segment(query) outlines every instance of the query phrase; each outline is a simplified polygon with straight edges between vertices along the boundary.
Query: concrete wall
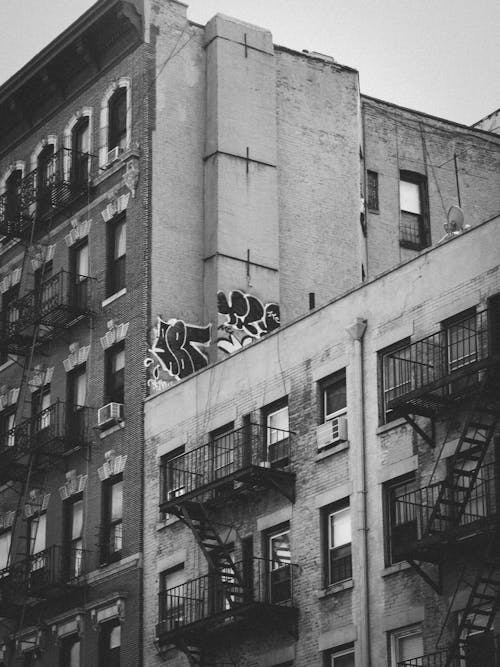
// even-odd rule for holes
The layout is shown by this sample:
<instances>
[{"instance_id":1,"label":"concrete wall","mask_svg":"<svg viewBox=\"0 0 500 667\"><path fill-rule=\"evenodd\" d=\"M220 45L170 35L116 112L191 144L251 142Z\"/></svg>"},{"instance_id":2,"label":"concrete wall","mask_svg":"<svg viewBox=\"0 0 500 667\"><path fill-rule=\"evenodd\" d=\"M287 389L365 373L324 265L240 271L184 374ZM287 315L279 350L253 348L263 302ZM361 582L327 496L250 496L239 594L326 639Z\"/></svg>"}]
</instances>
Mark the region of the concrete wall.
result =
<instances>
[{"instance_id":1,"label":"concrete wall","mask_svg":"<svg viewBox=\"0 0 500 667\"><path fill-rule=\"evenodd\" d=\"M359 424L350 421L349 445L318 454L315 428L320 422L318 381L346 367L348 420L361 408L364 418L366 451L368 526L369 625L372 665L389 664L387 652L389 632L416 623L424 623L426 650L431 651L448 602L449 587L441 600L406 564L385 566L382 484L421 467L423 478L429 474L440 447L433 450L401 420L382 426L379 419L378 351L411 335L413 341L439 330L440 321L473 305L484 307L487 297L500 291L500 275L496 251L490 241L498 223L492 221L420 255L409 262L286 327L224 361L147 400L145 407L147 496L145 500L145 627L149 629L144 641L150 665L161 664L151 645L157 618L156 597L159 571L183 561L187 580L206 572L206 564L187 528L178 522L166 525L159 523L158 465L160 456L185 443L187 451L208 441L208 432L232 420L240 427L243 414L252 413L252 419L259 421L261 408L280 398L288 396L292 437L292 469L297 473L295 505L274 492L264 492L256 499L232 503L215 514L216 521L234 526L238 537L253 534L257 556L262 548L262 529L290 520L292 560L300 565L298 596L300 613L298 641L292 645L289 638L276 632L268 640L302 666L320 665L322 651L354 641L359 665L364 602L361 596L361 551L360 496L355 493L360 473L354 467L360 453ZM353 508L353 584L323 588L320 530L320 508L348 496ZM265 633L253 638L250 633L227 645L221 640L219 660L230 654L235 664L252 666L274 664L270 645ZM356 379L354 345L345 330L359 317L368 321L363 344L363 393ZM173 651L167 654L167 665L187 664ZM446 425L439 423L438 437L443 435Z\"/></svg>"}]
</instances>

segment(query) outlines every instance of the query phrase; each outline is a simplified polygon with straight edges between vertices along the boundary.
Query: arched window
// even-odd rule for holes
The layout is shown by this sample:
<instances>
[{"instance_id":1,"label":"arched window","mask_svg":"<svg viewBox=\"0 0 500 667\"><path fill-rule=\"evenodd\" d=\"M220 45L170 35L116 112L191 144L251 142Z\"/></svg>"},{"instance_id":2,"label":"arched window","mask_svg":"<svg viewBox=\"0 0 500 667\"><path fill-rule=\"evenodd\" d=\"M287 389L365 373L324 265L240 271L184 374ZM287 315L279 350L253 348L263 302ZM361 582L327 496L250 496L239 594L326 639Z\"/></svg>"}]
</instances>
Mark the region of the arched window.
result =
<instances>
[{"instance_id":1,"label":"arched window","mask_svg":"<svg viewBox=\"0 0 500 667\"><path fill-rule=\"evenodd\" d=\"M37 161L36 190L37 194L37 210L38 214L43 214L49 210L51 203L51 195L55 179L55 153L53 144L49 144L38 154Z\"/></svg>"},{"instance_id":2,"label":"arched window","mask_svg":"<svg viewBox=\"0 0 500 667\"><path fill-rule=\"evenodd\" d=\"M5 191L6 201L5 199L7 225L16 224L19 220L21 204L21 187L23 174L21 169L15 169L6 180L5 185Z\"/></svg>"},{"instance_id":3,"label":"arched window","mask_svg":"<svg viewBox=\"0 0 500 667\"><path fill-rule=\"evenodd\" d=\"M89 117L86 116L79 119L72 129L71 146L72 146L71 159L71 172L70 179L72 184L77 185L82 185L86 184L88 180L89 164L90 134L89 127Z\"/></svg>"},{"instance_id":4,"label":"arched window","mask_svg":"<svg viewBox=\"0 0 500 667\"><path fill-rule=\"evenodd\" d=\"M108 105L109 120L108 129L108 152L118 147L119 152L125 151L127 135L127 89L124 87L119 87L113 94L109 100Z\"/></svg>"}]
</instances>

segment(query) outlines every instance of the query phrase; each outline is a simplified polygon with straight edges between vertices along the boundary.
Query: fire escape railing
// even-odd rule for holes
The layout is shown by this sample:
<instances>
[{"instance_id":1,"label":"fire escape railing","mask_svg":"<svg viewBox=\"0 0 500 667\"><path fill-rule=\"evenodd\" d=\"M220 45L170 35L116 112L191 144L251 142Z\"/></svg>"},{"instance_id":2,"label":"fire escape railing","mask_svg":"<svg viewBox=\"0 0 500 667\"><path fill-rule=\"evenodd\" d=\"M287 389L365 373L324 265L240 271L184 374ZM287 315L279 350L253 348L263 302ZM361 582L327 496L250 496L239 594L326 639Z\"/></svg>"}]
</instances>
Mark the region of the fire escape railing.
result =
<instances>
[{"instance_id":1,"label":"fire escape railing","mask_svg":"<svg viewBox=\"0 0 500 667\"><path fill-rule=\"evenodd\" d=\"M69 204L87 191L89 186L91 166L91 156L87 153L83 153L66 148L62 148L47 159L44 163L43 169L37 167L23 178L13 191L7 191L0 196L0 235L10 238L21 238L28 239L31 233L32 215L41 218L51 210L60 210Z\"/></svg>"},{"instance_id":2,"label":"fire escape railing","mask_svg":"<svg viewBox=\"0 0 500 667\"><path fill-rule=\"evenodd\" d=\"M499 636L492 633L478 633L471 636L462 649L462 653L461 657L456 657L451 655L449 650L445 649L413 658L397 662L397 667L469 667L494 667L499 664L500 656L500 640Z\"/></svg>"},{"instance_id":3,"label":"fire escape railing","mask_svg":"<svg viewBox=\"0 0 500 667\"><path fill-rule=\"evenodd\" d=\"M29 328L39 324L49 327L67 327L83 317L90 314L90 286L92 279L86 276L82 276L61 270L22 297L10 303L1 314L0 325L0 341L8 347L9 343L17 341L23 338L29 342L31 338ZM41 335L40 340L45 336Z\"/></svg>"},{"instance_id":4,"label":"fire escape railing","mask_svg":"<svg viewBox=\"0 0 500 667\"><path fill-rule=\"evenodd\" d=\"M384 390L385 405L390 409L396 409L413 396L417 396L429 392L445 398L461 388L460 384L453 384L453 381L462 376L473 373L486 365L492 356L492 349L488 328L488 311L483 311L453 324L453 335L450 334L451 327L438 332L386 355L383 360L385 385Z\"/></svg>"},{"instance_id":5,"label":"fire escape railing","mask_svg":"<svg viewBox=\"0 0 500 667\"><path fill-rule=\"evenodd\" d=\"M436 504L444 489L448 496L450 507L453 507L453 488L449 480L443 480L393 498L393 506L391 514L393 518L393 524L391 530L394 539L405 542L407 545L399 544L398 551L407 549L411 552L415 547L417 542L431 535L441 534L446 535L452 530L458 534L464 534L471 530L477 530L482 525L498 517L497 481L495 471L496 467L494 463L489 463L481 468L464 510L455 520L436 517L435 510Z\"/></svg>"},{"instance_id":6,"label":"fire escape railing","mask_svg":"<svg viewBox=\"0 0 500 667\"><path fill-rule=\"evenodd\" d=\"M166 462L162 468L162 477L161 503L168 503L185 496L192 495L250 468L255 467L277 469L285 467L289 461L291 438L291 432L266 427L256 424L249 424Z\"/></svg>"},{"instance_id":7,"label":"fire escape railing","mask_svg":"<svg viewBox=\"0 0 500 667\"><path fill-rule=\"evenodd\" d=\"M58 401L10 429L0 434L0 463L3 467L7 467L8 463L38 451L48 456L60 456L65 452L77 447L81 447L90 441L95 418L93 409L83 406L78 406Z\"/></svg>"},{"instance_id":8,"label":"fire escape railing","mask_svg":"<svg viewBox=\"0 0 500 667\"><path fill-rule=\"evenodd\" d=\"M240 573L243 585L238 584L231 572L221 578L218 574L208 574L171 588L159 592L159 621L156 634L165 640L192 626L232 616L236 619L244 617L246 612L263 605L279 608L297 609L295 583L298 572L298 566L294 564L283 564L255 557L235 564L235 570Z\"/></svg>"}]
</instances>

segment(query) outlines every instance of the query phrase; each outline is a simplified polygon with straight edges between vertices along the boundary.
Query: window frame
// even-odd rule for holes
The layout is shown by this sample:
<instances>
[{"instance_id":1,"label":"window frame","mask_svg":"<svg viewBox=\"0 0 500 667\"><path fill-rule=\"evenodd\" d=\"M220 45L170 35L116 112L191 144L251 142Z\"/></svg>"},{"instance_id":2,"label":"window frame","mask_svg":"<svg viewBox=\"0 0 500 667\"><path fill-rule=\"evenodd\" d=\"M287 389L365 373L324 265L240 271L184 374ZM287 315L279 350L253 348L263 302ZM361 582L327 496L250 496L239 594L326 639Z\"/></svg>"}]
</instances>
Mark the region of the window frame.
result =
<instances>
[{"instance_id":1,"label":"window frame","mask_svg":"<svg viewBox=\"0 0 500 667\"><path fill-rule=\"evenodd\" d=\"M85 519L85 506L83 500L83 493L80 492L65 500L63 504L63 535L64 539L63 554L63 558L65 574L68 580L79 578L83 573L83 550ZM78 536L73 536L73 532L75 516L75 506L81 503L81 530Z\"/></svg>"},{"instance_id":2,"label":"window frame","mask_svg":"<svg viewBox=\"0 0 500 667\"><path fill-rule=\"evenodd\" d=\"M112 94L107 102L108 121L107 134L107 149L108 153L115 148L118 148L119 153L123 153L126 149L127 145L128 123L128 86L119 86ZM119 117L120 113L122 115L123 127ZM119 108L121 103L124 108Z\"/></svg>"},{"instance_id":3,"label":"window frame","mask_svg":"<svg viewBox=\"0 0 500 667\"><path fill-rule=\"evenodd\" d=\"M223 477L233 471L234 463L234 437L229 450L224 445L227 437L235 431L235 423L232 421L210 432L209 436L209 440L211 448L213 471L215 477Z\"/></svg>"},{"instance_id":4,"label":"window frame","mask_svg":"<svg viewBox=\"0 0 500 667\"><path fill-rule=\"evenodd\" d=\"M378 172L371 170L367 169L366 184L366 195L367 207L369 211L374 212L379 212L379 187Z\"/></svg>"},{"instance_id":5,"label":"window frame","mask_svg":"<svg viewBox=\"0 0 500 667\"><path fill-rule=\"evenodd\" d=\"M125 213L121 213L107 223L107 261L106 296L108 298L126 288L126 276L127 236L127 222ZM122 254L116 256L119 239L118 235L120 229L123 229L124 239L124 250Z\"/></svg>"},{"instance_id":6,"label":"window frame","mask_svg":"<svg viewBox=\"0 0 500 667\"><path fill-rule=\"evenodd\" d=\"M98 660L98 667L119 667L121 663L120 658L122 643L121 623L117 617L109 620L101 622L99 625ZM114 628L120 628L120 642L117 653L111 653L115 650L109 646Z\"/></svg>"},{"instance_id":7,"label":"window frame","mask_svg":"<svg viewBox=\"0 0 500 667\"><path fill-rule=\"evenodd\" d=\"M323 582L325 589L352 580L353 576L352 567L352 510L349 497L339 500L321 509L322 527L323 561ZM332 518L348 511L349 523L349 529L351 541L335 547L333 532L333 527ZM342 555L336 560L346 559L346 571L348 576L334 579L332 554L338 553L342 549Z\"/></svg>"},{"instance_id":8,"label":"window frame","mask_svg":"<svg viewBox=\"0 0 500 667\"><path fill-rule=\"evenodd\" d=\"M71 151L70 178L70 183L75 186L87 184L89 179L91 128L90 116L86 115L80 117L71 129ZM82 129L87 132L87 150L81 150L83 146L80 146L82 134Z\"/></svg>"},{"instance_id":9,"label":"window frame","mask_svg":"<svg viewBox=\"0 0 500 667\"><path fill-rule=\"evenodd\" d=\"M355 649L353 643L349 643L342 645L327 650L324 652L323 663L324 667L335 667L335 659L343 657L353 655L353 663L355 666Z\"/></svg>"},{"instance_id":10,"label":"window frame","mask_svg":"<svg viewBox=\"0 0 500 667\"><path fill-rule=\"evenodd\" d=\"M8 540L5 563L2 565L0 562L0 573L4 569L9 568L12 555L11 551L12 541L12 527L8 527L0 530L0 539L4 539L4 536L8 535Z\"/></svg>"},{"instance_id":11,"label":"window frame","mask_svg":"<svg viewBox=\"0 0 500 667\"><path fill-rule=\"evenodd\" d=\"M59 663L61 667L72 667L71 662L71 653L74 646L78 644L78 665L81 665L81 639L78 633L71 633L60 638Z\"/></svg>"},{"instance_id":12,"label":"window frame","mask_svg":"<svg viewBox=\"0 0 500 667\"><path fill-rule=\"evenodd\" d=\"M15 446L16 432L15 433L16 419L16 405L10 405L0 412L0 450L6 448Z\"/></svg>"},{"instance_id":13,"label":"window frame","mask_svg":"<svg viewBox=\"0 0 500 667\"><path fill-rule=\"evenodd\" d=\"M399 176L399 216L400 220L399 231L399 242L401 247L413 250L421 250L431 245L431 235L429 213L427 178L424 174L405 170L401 170ZM419 207L421 212L417 213L403 209L403 204L401 196L402 188L400 183L406 183L418 186ZM418 228L417 240L403 238L403 215L412 216L409 220L416 221Z\"/></svg>"},{"instance_id":14,"label":"window frame","mask_svg":"<svg viewBox=\"0 0 500 667\"><path fill-rule=\"evenodd\" d=\"M323 424L336 418L347 414L347 394L346 369L344 368L325 378L319 382L320 394L321 423ZM327 413L327 393L329 388L343 386L345 395L345 406L331 413Z\"/></svg>"},{"instance_id":15,"label":"window frame","mask_svg":"<svg viewBox=\"0 0 500 667\"><path fill-rule=\"evenodd\" d=\"M422 625L420 623L389 631L390 639L391 661L392 667L397 667L398 663L404 659L400 654L398 642L402 639L416 635L420 635L422 639L422 653L414 658L409 658L409 660L424 656L423 633Z\"/></svg>"},{"instance_id":16,"label":"window frame","mask_svg":"<svg viewBox=\"0 0 500 667\"><path fill-rule=\"evenodd\" d=\"M126 367L125 346L124 341L121 341L113 345L105 351L105 399L104 404L114 403L125 404L125 371ZM113 362L117 356L123 354L124 355L123 362L123 366L117 371L113 371ZM114 381L119 374L122 378L120 382Z\"/></svg>"},{"instance_id":17,"label":"window frame","mask_svg":"<svg viewBox=\"0 0 500 667\"><path fill-rule=\"evenodd\" d=\"M290 414L288 401L288 397L286 396L264 407L261 412L264 435L264 443L263 452L264 460L272 465L284 465L288 461L289 455L290 421ZM280 429L270 426L270 418L285 410L287 411L287 429ZM272 452L276 449L276 455Z\"/></svg>"},{"instance_id":18,"label":"window frame","mask_svg":"<svg viewBox=\"0 0 500 667\"><path fill-rule=\"evenodd\" d=\"M265 559L267 564L266 585L266 597L270 604L281 604L290 600L293 594L292 587L292 569L291 542L290 538L291 532L289 521L267 529L263 534ZM272 540L280 537L284 535L288 535L289 556L290 561L281 565L272 558L273 553L272 544ZM274 591L280 585L284 588L288 586L289 595L285 598L281 596L276 597ZM276 562L278 567L273 567Z\"/></svg>"},{"instance_id":19,"label":"window frame","mask_svg":"<svg viewBox=\"0 0 500 667\"><path fill-rule=\"evenodd\" d=\"M383 494L384 522L384 555L386 567L402 562L407 559L399 558L395 555L394 528L398 525L400 526L414 523L415 529L415 540L418 535L418 528L416 510L415 510L415 516L412 521L401 522L396 525L395 509L395 505L394 501L398 493L398 489L402 490L400 495L418 491L418 487L415 470L402 476L389 480L383 484L382 490ZM403 487L408 487L403 490Z\"/></svg>"},{"instance_id":20,"label":"window frame","mask_svg":"<svg viewBox=\"0 0 500 667\"><path fill-rule=\"evenodd\" d=\"M164 598L165 597L164 593L168 590L186 584L185 563L181 562L160 572L159 575L159 601L162 601L162 593ZM167 609L167 602L166 599L159 603L164 606L158 610L158 615L161 620L168 622L171 617L173 617L174 623L181 617L185 615L184 607L185 603L185 600L178 600L176 605L174 605L169 609ZM168 583L169 576L176 575L182 572L184 574L181 577L183 581L173 586Z\"/></svg>"},{"instance_id":21,"label":"window frame","mask_svg":"<svg viewBox=\"0 0 500 667\"><path fill-rule=\"evenodd\" d=\"M123 492L124 488L123 472L109 478L102 483L102 507L101 530L101 564L108 564L120 561L123 556L123 544L124 496ZM113 519L112 515L113 507L113 490L119 483L121 486L121 513L117 518ZM120 549L111 549L111 541L118 540L120 544Z\"/></svg>"},{"instance_id":22,"label":"window frame","mask_svg":"<svg viewBox=\"0 0 500 667\"><path fill-rule=\"evenodd\" d=\"M398 385L395 384L386 389L387 371L385 363L385 359L390 355L400 350L407 348L411 343L411 337L407 337L382 349L377 352L378 362L379 390L379 424L384 425L389 423L398 419L398 415L387 408L387 401L386 396L389 391L393 391L397 387L411 383L411 374L405 382Z\"/></svg>"}]
</instances>

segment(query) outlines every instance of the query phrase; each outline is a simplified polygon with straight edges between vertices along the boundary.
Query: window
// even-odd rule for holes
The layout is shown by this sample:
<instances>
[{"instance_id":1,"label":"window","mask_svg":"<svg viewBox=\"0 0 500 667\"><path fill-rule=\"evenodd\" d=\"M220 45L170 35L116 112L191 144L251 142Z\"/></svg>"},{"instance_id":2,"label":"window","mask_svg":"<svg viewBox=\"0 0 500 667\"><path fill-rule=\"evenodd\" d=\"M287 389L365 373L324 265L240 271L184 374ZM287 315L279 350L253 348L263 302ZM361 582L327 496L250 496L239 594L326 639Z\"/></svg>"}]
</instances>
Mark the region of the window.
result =
<instances>
[{"instance_id":1,"label":"window","mask_svg":"<svg viewBox=\"0 0 500 667\"><path fill-rule=\"evenodd\" d=\"M117 89L113 94L108 103L109 120L108 131L108 152L117 147L120 152L124 151L126 146L127 126L127 89L123 87Z\"/></svg>"},{"instance_id":2,"label":"window","mask_svg":"<svg viewBox=\"0 0 500 667\"><path fill-rule=\"evenodd\" d=\"M107 291L108 297L125 288L126 282L126 221L123 215L117 221L108 223L108 264Z\"/></svg>"},{"instance_id":3,"label":"window","mask_svg":"<svg viewBox=\"0 0 500 667\"><path fill-rule=\"evenodd\" d=\"M391 632L391 663L395 667L401 662L415 659L423 656L424 652L422 633L420 626L413 626ZM416 662L414 664L420 664Z\"/></svg>"},{"instance_id":4,"label":"window","mask_svg":"<svg viewBox=\"0 0 500 667\"><path fill-rule=\"evenodd\" d=\"M378 181L378 173L373 171L367 170L367 206L369 210L375 211L379 211Z\"/></svg>"},{"instance_id":5,"label":"window","mask_svg":"<svg viewBox=\"0 0 500 667\"><path fill-rule=\"evenodd\" d=\"M233 471L234 456L235 452L234 421L211 432L210 437L210 441L212 446L214 479L219 479L229 474Z\"/></svg>"},{"instance_id":6,"label":"window","mask_svg":"<svg viewBox=\"0 0 500 667\"><path fill-rule=\"evenodd\" d=\"M106 351L106 366L105 389L106 398L104 403L114 402L124 404L124 383L125 361L125 349L122 343L113 346Z\"/></svg>"},{"instance_id":7,"label":"window","mask_svg":"<svg viewBox=\"0 0 500 667\"><path fill-rule=\"evenodd\" d=\"M64 506L65 522L64 558L67 577L70 580L78 577L82 574L83 568L83 553L82 549L83 545L83 501L80 494L66 501Z\"/></svg>"},{"instance_id":8,"label":"window","mask_svg":"<svg viewBox=\"0 0 500 667\"><path fill-rule=\"evenodd\" d=\"M27 554L30 559L30 571L34 572L44 568L45 564L45 554L41 553L46 550L46 514L44 513L39 515L35 515L29 518L27 522L28 535L27 550Z\"/></svg>"},{"instance_id":9,"label":"window","mask_svg":"<svg viewBox=\"0 0 500 667\"><path fill-rule=\"evenodd\" d=\"M102 527L101 562L106 563L116 562L121 559L122 555L123 504L123 480L121 475L107 480L103 485L103 504Z\"/></svg>"},{"instance_id":10,"label":"window","mask_svg":"<svg viewBox=\"0 0 500 667\"><path fill-rule=\"evenodd\" d=\"M40 648L35 647L22 652L22 667L36 667L41 666L42 653Z\"/></svg>"},{"instance_id":11,"label":"window","mask_svg":"<svg viewBox=\"0 0 500 667\"><path fill-rule=\"evenodd\" d=\"M85 413L87 381L86 365L82 364L67 375L67 411L66 418L68 431L71 435L71 441L77 443L83 441L85 434Z\"/></svg>"},{"instance_id":12,"label":"window","mask_svg":"<svg viewBox=\"0 0 500 667\"><path fill-rule=\"evenodd\" d=\"M121 627L118 619L115 619L101 624L100 628L99 647L99 659L98 663L99 667L120 667Z\"/></svg>"},{"instance_id":13,"label":"window","mask_svg":"<svg viewBox=\"0 0 500 667\"><path fill-rule=\"evenodd\" d=\"M264 410L264 414L266 431L266 460L273 463L286 460L289 454L289 418L288 405L281 400L280 403L269 407Z\"/></svg>"},{"instance_id":14,"label":"window","mask_svg":"<svg viewBox=\"0 0 500 667\"><path fill-rule=\"evenodd\" d=\"M288 525L267 533L268 575L268 588L269 602L272 604L278 604L290 600L291 596L291 561L290 538L290 531Z\"/></svg>"},{"instance_id":15,"label":"window","mask_svg":"<svg viewBox=\"0 0 500 667\"><path fill-rule=\"evenodd\" d=\"M177 624L181 623L187 614L190 619L196 620L196 614L197 610L196 606L186 609L184 605L189 604L189 598L186 597L186 591L183 585L185 581L184 565L183 563L160 573L159 580L160 589L159 602L160 606L159 613L160 620L165 622L168 628L174 628ZM193 605L199 604L197 600L193 600Z\"/></svg>"},{"instance_id":16,"label":"window","mask_svg":"<svg viewBox=\"0 0 500 667\"><path fill-rule=\"evenodd\" d=\"M386 564L390 565L405 560L404 554L410 544L417 539L417 524L416 505L418 501L416 481L413 474L396 480L392 480L384 486L385 501L386 505L385 510L387 519L386 526Z\"/></svg>"},{"instance_id":17,"label":"window","mask_svg":"<svg viewBox=\"0 0 500 667\"><path fill-rule=\"evenodd\" d=\"M73 285L71 297L71 302L73 306L80 309L84 309L87 305L89 265L89 252L88 241L84 242L74 246L71 250L70 257L70 263L72 276L71 280Z\"/></svg>"},{"instance_id":18,"label":"window","mask_svg":"<svg viewBox=\"0 0 500 667\"><path fill-rule=\"evenodd\" d=\"M0 571L9 566L10 554L11 534L11 529L7 529L0 532Z\"/></svg>"},{"instance_id":19,"label":"window","mask_svg":"<svg viewBox=\"0 0 500 667\"><path fill-rule=\"evenodd\" d=\"M325 564L325 585L327 586L352 578L352 572L351 523L351 514L349 504L349 499L336 503L323 511L324 532L325 554L324 560Z\"/></svg>"},{"instance_id":20,"label":"window","mask_svg":"<svg viewBox=\"0 0 500 667\"><path fill-rule=\"evenodd\" d=\"M430 233L427 209L427 192L425 176L415 173L402 171L400 174L400 245L403 247L418 250L422 249L430 245Z\"/></svg>"},{"instance_id":21,"label":"window","mask_svg":"<svg viewBox=\"0 0 500 667\"><path fill-rule=\"evenodd\" d=\"M475 310L467 314L463 313L444 323L446 335L446 339L448 370L449 373L456 371L478 360L478 341L477 320Z\"/></svg>"},{"instance_id":22,"label":"window","mask_svg":"<svg viewBox=\"0 0 500 667\"><path fill-rule=\"evenodd\" d=\"M50 385L46 385L43 389L37 391L32 394L31 405L32 410L33 426L36 433L40 433L49 427L51 422L51 414L52 410L51 401Z\"/></svg>"},{"instance_id":23,"label":"window","mask_svg":"<svg viewBox=\"0 0 500 667\"><path fill-rule=\"evenodd\" d=\"M161 497L164 501L173 499L182 496L187 491L186 482L189 482L190 476L186 471L186 465L184 461L185 446L182 446L163 456L161 460ZM166 520L172 517L168 513L164 513L163 520Z\"/></svg>"},{"instance_id":24,"label":"window","mask_svg":"<svg viewBox=\"0 0 500 667\"><path fill-rule=\"evenodd\" d=\"M380 421L385 424L395 420L398 416L394 411L388 407L390 401L410 391L412 378L412 365L410 357L410 339L408 338L393 345L379 352L379 369L381 380L381 390Z\"/></svg>"},{"instance_id":25,"label":"window","mask_svg":"<svg viewBox=\"0 0 500 667\"><path fill-rule=\"evenodd\" d=\"M2 294L2 310L1 314L2 320L1 324L4 335L9 336L15 334L19 317L19 311L14 302L19 298L19 286L18 284L11 287ZM0 353L0 364L6 363L9 359L7 350L2 350Z\"/></svg>"},{"instance_id":26,"label":"window","mask_svg":"<svg viewBox=\"0 0 500 667\"><path fill-rule=\"evenodd\" d=\"M13 407L0 412L0 450L6 447L13 447L15 444L15 420L16 416L15 409Z\"/></svg>"},{"instance_id":27,"label":"window","mask_svg":"<svg viewBox=\"0 0 500 667\"><path fill-rule=\"evenodd\" d=\"M60 667L80 667L80 637L76 634L72 634L62 638L60 652Z\"/></svg>"},{"instance_id":28,"label":"window","mask_svg":"<svg viewBox=\"0 0 500 667\"><path fill-rule=\"evenodd\" d=\"M345 372L344 370L321 382L322 412L322 421L325 422L346 413L346 385Z\"/></svg>"},{"instance_id":29,"label":"window","mask_svg":"<svg viewBox=\"0 0 500 667\"><path fill-rule=\"evenodd\" d=\"M71 175L71 185L85 185L88 180L89 156L89 117L83 117L77 122L72 131Z\"/></svg>"},{"instance_id":30,"label":"window","mask_svg":"<svg viewBox=\"0 0 500 667\"><path fill-rule=\"evenodd\" d=\"M355 657L353 645L349 644L330 650L325 653L324 664L325 667L355 667Z\"/></svg>"},{"instance_id":31,"label":"window","mask_svg":"<svg viewBox=\"0 0 500 667\"><path fill-rule=\"evenodd\" d=\"M5 214L9 230L11 229L15 230L20 219L22 185L22 171L18 169L12 172L6 181L5 188L6 197L5 206Z\"/></svg>"},{"instance_id":32,"label":"window","mask_svg":"<svg viewBox=\"0 0 500 667\"><path fill-rule=\"evenodd\" d=\"M52 202L52 192L55 176L55 159L54 146L50 143L39 153L37 161L36 187L37 207L37 214L42 215L48 211Z\"/></svg>"}]
</instances>

